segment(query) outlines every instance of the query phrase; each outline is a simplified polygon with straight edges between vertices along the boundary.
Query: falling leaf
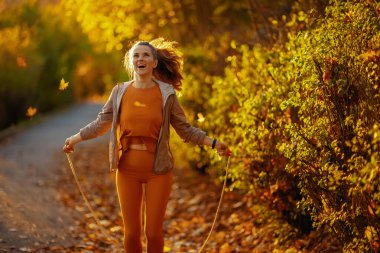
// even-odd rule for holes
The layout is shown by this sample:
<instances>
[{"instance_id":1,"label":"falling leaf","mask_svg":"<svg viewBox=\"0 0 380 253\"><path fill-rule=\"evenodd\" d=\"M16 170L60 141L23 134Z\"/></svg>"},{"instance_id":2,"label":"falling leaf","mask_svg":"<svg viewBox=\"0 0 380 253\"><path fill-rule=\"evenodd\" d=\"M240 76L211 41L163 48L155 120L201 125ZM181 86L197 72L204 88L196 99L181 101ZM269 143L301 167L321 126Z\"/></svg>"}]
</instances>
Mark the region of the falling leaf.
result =
<instances>
[{"instance_id":1,"label":"falling leaf","mask_svg":"<svg viewBox=\"0 0 380 253\"><path fill-rule=\"evenodd\" d=\"M20 56L19 55L16 59L17 66L21 68L25 68L27 66L26 59L24 57Z\"/></svg>"},{"instance_id":2,"label":"falling leaf","mask_svg":"<svg viewBox=\"0 0 380 253\"><path fill-rule=\"evenodd\" d=\"M196 121L200 122L204 122L205 120L205 118L202 113L198 112L200 113L197 113L198 120Z\"/></svg>"},{"instance_id":3,"label":"falling leaf","mask_svg":"<svg viewBox=\"0 0 380 253\"><path fill-rule=\"evenodd\" d=\"M61 91L65 90L68 86L69 82L64 82L66 81L62 78L59 85L59 90Z\"/></svg>"},{"instance_id":4,"label":"falling leaf","mask_svg":"<svg viewBox=\"0 0 380 253\"><path fill-rule=\"evenodd\" d=\"M26 116L31 118L32 117L37 113L37 108L36 108L29 106L26 113Z\"/></svg>"}]
</instances>

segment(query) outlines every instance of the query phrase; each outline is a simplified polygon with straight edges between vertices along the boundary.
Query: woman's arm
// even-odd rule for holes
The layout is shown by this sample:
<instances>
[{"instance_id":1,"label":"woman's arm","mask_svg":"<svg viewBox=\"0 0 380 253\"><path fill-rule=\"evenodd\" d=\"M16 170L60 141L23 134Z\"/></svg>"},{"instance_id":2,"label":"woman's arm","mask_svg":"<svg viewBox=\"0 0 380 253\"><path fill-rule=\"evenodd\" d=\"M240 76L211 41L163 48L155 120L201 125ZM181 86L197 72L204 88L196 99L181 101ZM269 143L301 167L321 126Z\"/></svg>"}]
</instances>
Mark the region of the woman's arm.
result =
<instances>
[{"instance_id":1,"label":"woman's arm","mask_svg":"<svg viewBox=\"0 0 380 253\"><path fill-rule=\"evenodd\" d=\"M192 126L187 120L183 110L180 104L176 95L174 95L173 108L172 106L170 121L171 124L174 128L179 136L186 142L191 142L200 145L204 145L212 147L213 139L207 136L205 132L197 128ZM215 140L214 148L218 151L218 155L227 156L231 155L231 152L226 144L220 141Z\"/></svg>"},{"instance_id":2,"label":"woman's arm","mask_svg":"<svg viewBox=\"0 0 380 253\"><path fill-rule=\"evenodd\" d=\"M74 135L66 139L64 147L63 146L63 151L67 153L74 151L74 146L78 143L82 141L98 137L106 133L112 125L113 115L113 101L115 100L115 96L117 96L118 86L117 84L113 89L107 101L98 115L96 119L84 127L80 129L80 131Z\"/></svg>"},{"instance_id":3,"label":"woman's arm","mask_svg":"<svg viewBox=\"0 0 380 253\"><path fill-rule=\"evenodd\" d=\"M109 130L112 124L113 116L113 104L116 99L115 97L117 96L118 90L118 85L116 85L113 89L107 101L100 112L99 113L96 119L84 127L80 129L79 133L82 140L86 140L90 139L95 138L104 134Z\"/></svg>"},{"instance_id":4,"label":"woman's arm","mask_svg":"<svg viewBox=\"0 0 380 253\"><path fill-rule=\"evenodd\" d=\"M191 142L198 145L203 145L204 139L206 135L206 133L200 129L192 126L188 121L181 106L180 105L177 97L174 93L173 97L173 101L172 106L170 113L170 124L172 125L176 132L181 138L185 143L190 142Z\"/></svg>"}]
</instances>

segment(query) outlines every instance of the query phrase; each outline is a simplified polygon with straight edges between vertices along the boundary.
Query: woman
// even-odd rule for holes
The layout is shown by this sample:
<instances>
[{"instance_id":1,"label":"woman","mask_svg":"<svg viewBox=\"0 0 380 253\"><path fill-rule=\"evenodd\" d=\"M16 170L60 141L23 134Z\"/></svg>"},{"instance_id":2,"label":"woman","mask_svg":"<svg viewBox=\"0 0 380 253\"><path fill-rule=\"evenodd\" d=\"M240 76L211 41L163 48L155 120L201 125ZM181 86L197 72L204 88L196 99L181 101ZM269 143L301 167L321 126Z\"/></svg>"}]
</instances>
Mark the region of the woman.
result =
<instances>
[{"instance_id":1,"label":"woman","mask_svg":"<svg viewBox=\"0 0 380 253\"><path fill-rule=\"evenodd\" d=\"M146 232L148 253L162 253L164 248L163 229L163 223L165 212L171 189L172 179L173 160L169 145L169 125L173 126L179 136L186 142L210 146L223 156L229 156L231 152L226 144L206 136L205 132L189 124L178 101L175 90L180 90L182 81L181 68L181 58L175 48L175 43L160 38L150 42L138 42L126 53L124 62L126 69L133 75L133 80L115 86L108 100L96 119L83 128L76 134L66 139L65 144L63 148L64 152L72 152L77 143L102 135L111 129L109 146L110 170L116 172L116 180L118 196L124 225L124 247L127 253L142 253L141 233L142 217L143 183L145 185L146 211Z\"/></svg>"}]
</instances>

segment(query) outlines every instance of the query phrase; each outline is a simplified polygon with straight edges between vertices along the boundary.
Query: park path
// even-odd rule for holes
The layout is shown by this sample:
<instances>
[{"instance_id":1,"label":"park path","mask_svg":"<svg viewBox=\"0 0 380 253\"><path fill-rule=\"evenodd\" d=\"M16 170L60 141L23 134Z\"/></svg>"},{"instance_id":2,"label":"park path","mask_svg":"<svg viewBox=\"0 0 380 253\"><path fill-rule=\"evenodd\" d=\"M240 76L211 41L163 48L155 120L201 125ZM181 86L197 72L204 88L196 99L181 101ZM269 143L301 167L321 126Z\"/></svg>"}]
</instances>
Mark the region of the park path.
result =
<instances>
[{"instance_id":1,"label":"park path","mask_svg":"<svg viewBox=\"0 0 380 253\"><path fill-rule=\"evenodd\" d=\"M6 137L0 140L0 252L31 252L31 249L42 248L53 245L62 246L69 246L75 243L74 239L68 235L76 222L74 217L59 199L57 180L59 176L59 166L65 157L61 149L65 139L76 132L87 123L94 119L101 108L101 104L89 103L81 103L47 117L37 124ZM82 144L85 145L93 144L93 140ZM101 137L98 141L105 141Z\"/></svg>"},{"instance_id":2,"label":"park path","mask_svg":"<svg viewBox=\"0 0 380 253\"><path fill-rule=\"evenodd\" d=\"M95 223L84 204L74 182L64 154L61 149L65 139L76 132L86 124L94 119L101 108L101 104L84 103L76 105L47 117L40 122L0 140L0 252L31 252L35 253L50 252L108 252L117 253L122 252L122 224L114 181L115 173L108 173L107 136L81 143L72 156L78 176L89 200L100 216L102 223L110 232L109 236L121 243L109 243L106 237L100 234ZM268 222L262 223L258 222L267 210L254 205L251 200L242 193L236 191L225 193L217 224L205 251L214 253L257 252L272 252L277 246L295 252L321 252L331 248L335 243L323 233L315 233L300 237L273 212ZM200 174L190 169L178 167L174 171L173 190L169 201L164 224L165 236L165 253L194 253L200 248L211 226L215 213L221 188L209 176ZM283 246L274 244L279 227L291 235ZM226 160L222 160L219 165L223 170Z\"/></svg>"}]
</instances>

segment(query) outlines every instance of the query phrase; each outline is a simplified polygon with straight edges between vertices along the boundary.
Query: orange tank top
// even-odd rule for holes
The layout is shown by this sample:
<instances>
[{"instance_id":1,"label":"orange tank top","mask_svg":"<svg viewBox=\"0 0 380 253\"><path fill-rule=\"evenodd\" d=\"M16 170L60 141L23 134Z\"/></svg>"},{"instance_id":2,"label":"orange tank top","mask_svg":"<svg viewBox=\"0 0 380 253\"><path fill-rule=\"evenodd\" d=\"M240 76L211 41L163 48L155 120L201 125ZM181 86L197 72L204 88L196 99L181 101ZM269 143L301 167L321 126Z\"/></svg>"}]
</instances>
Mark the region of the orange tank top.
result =
<instances>
[{"instance_id":1,"label":"orange tank top","mask_svg":"<svg viewBox=\"0 0 380 253\"><path fill-rule=\"evenodd\" d=\"M128 144L137 143L145 143L150 152L154 152L155 150L156 143L158 139L162 121L162 97L159 86L157 84L149 88L136 88L131 84L123 95L120 110L120 124L121 136L120 141L124 152L128 148Z\"/></svg>"}]
</instances>

